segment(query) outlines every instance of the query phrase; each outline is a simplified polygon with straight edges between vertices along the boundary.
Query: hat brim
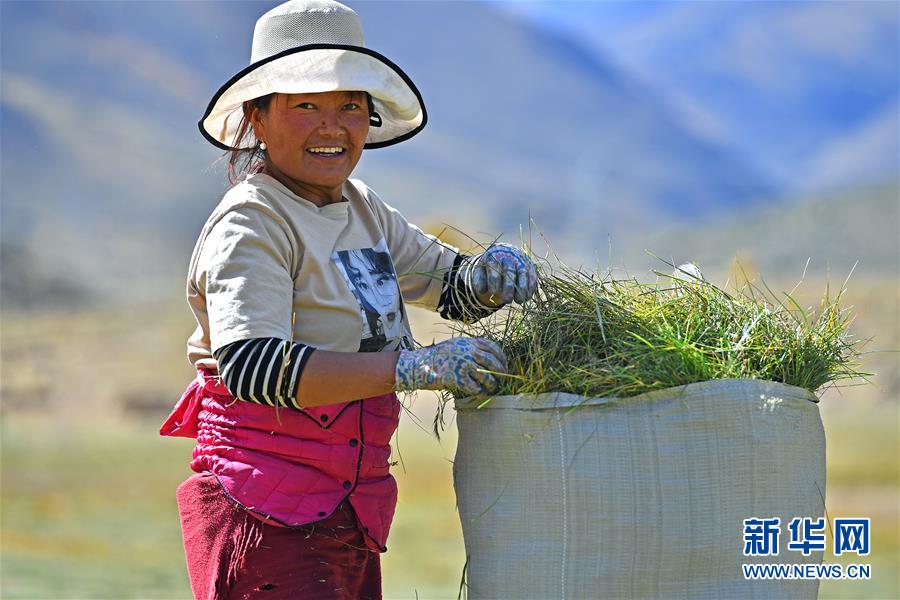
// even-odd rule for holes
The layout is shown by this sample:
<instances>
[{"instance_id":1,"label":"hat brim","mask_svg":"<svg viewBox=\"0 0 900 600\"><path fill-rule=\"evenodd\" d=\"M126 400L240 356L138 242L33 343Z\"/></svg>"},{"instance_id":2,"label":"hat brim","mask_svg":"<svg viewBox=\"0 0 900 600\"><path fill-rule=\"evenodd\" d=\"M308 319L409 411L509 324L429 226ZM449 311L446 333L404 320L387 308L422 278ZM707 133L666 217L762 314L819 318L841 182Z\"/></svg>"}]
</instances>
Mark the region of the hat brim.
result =
<instances>
[{"instance_id":1,"label":"hat brim","mask_svg":"<svg viewBox=\"0 0 900 600\"><path fill-rule=\"evenodd\" d=\"M252 64L235 75L215 93L198 125L202 134L212 144L224 150L244 149L235 138L242 115L243 102L276 92L285 93L311 93L335 91L364 91L370 94L382 121L381 127L370 126L365 148L377 148L392 145L410 138L423 129L427 122L427 114L420 93L411 80L399 67L381 54L364 47L332 44L316 44L292 48Z\"/></svg>"}]
</instances>

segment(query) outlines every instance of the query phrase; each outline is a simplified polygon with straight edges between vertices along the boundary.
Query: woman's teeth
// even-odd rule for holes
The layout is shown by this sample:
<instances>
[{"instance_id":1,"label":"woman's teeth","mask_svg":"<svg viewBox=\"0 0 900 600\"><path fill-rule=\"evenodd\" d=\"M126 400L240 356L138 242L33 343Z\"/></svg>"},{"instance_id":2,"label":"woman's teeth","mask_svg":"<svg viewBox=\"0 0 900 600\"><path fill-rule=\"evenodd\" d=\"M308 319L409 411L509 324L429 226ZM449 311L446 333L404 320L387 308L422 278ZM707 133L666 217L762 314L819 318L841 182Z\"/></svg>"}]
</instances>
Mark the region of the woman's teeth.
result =
<instances>
[{"instance_id":1,"label":"woman's teeth","mask_svg":"<svg viewBox=\"0 0 900 600\"><path fill-rule=\"evenodd\" d=\"M306 150L311 153L320 155L331 156L338 155L343 153L344 149L340 147L313 147Z\"/></svg>"}]
</instances>

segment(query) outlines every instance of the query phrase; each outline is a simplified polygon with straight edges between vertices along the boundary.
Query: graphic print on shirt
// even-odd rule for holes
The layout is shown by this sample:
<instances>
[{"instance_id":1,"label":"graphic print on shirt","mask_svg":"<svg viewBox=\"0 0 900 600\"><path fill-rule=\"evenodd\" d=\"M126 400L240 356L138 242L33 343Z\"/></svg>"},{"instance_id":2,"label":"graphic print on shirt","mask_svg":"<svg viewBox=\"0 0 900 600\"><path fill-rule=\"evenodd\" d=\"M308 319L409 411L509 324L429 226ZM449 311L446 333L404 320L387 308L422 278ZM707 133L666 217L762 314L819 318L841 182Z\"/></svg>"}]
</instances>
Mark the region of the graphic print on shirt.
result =
<instances>
[{"instance_id":1,"label":"graphic print on shirt","mask_svg":"<svg viewBox=\"0 0 900 600\"><path fill-rule=\"evenodd\" d=\"M359 303L362 322L362 337L359 352L395 351L402 349L413 349L412 342L405 333L404 321L405 315L396 275L386 243L383 238L375 247L336 251L332 255L332 261L337 265L350 289Z\"/></svg>"}]
</instances>

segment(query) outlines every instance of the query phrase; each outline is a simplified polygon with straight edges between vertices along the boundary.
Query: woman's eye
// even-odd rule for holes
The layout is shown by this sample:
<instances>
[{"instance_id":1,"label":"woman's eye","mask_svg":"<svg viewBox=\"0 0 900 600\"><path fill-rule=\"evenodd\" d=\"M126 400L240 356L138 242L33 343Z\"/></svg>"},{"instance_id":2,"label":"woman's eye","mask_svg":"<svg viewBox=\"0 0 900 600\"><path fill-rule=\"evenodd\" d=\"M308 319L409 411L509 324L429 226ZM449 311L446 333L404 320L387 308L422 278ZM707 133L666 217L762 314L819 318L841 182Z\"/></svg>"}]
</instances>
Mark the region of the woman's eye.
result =
<instances>
[{"instance_id":1,"label":"woman's eye","mask_svg":"<svg viewBox=\"0 0 900 600\"><path fill-rule=\"evenodd\" d=\"M356 103L349 103L344 106L345 111L346 110L358 110L360 107L360 105Z\"/></svg>"},{"instance_id":2,"label":"woman's eye","mask_svg":"<svg viewBox=\"0 0 900 600\"><path fill-rule=\"evenodd\" d=\"M295 106L295 108L310 109L315 109L315 105L309 102L302 102Z\"/></svg>"}]
</instances>

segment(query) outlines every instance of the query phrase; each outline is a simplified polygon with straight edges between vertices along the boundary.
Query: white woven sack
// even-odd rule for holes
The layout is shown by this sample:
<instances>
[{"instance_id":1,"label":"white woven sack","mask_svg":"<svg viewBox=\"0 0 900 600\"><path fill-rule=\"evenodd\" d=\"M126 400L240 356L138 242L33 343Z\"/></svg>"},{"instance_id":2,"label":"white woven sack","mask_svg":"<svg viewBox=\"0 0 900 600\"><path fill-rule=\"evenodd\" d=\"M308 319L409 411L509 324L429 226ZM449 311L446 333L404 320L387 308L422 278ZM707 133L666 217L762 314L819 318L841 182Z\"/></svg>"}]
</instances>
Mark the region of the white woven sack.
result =
<instances>
[{"instance_id":1,"label":"white woven sack","mask_svg":"<svg viewBox=\"0 0 900 600\"><path fill-rule=\"evenodd\" d=\"M702 382L627 398L588 398L567 394L496 397L480 409L472 400L457 400L459 439L454 469L456 492L468 559L467 576L469 598L549 599L554 598L816 598L819 582L790 580L746 581L741 563L820 563L822 551L804 557L801 551L789 550L787 525L793 517L821 518L824 511L825 477L825 439L815 395L804 389L767 381L732 379ZM744 557L743 519L781 518L780 552L776 557Z\"/></svg>"}]
</instances>

